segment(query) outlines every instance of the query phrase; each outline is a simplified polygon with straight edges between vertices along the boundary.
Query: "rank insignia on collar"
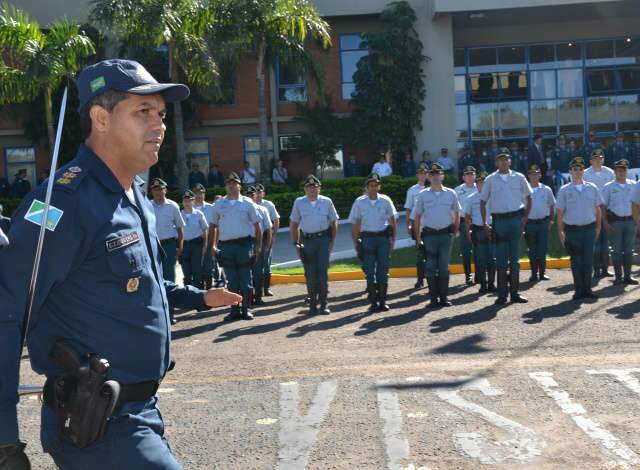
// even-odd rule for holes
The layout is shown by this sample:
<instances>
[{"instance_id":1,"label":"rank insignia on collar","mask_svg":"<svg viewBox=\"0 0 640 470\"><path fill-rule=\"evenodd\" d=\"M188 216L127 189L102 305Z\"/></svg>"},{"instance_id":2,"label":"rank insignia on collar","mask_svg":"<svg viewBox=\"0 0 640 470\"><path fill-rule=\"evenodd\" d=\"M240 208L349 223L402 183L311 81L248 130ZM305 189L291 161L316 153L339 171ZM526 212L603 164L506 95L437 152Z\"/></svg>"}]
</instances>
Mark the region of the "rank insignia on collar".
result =
<instances>
[{"instance_id":1,"label":"rank insignia on collar","mask_svg":"<svg viewBox=\"0 0 640 470\"><path fill-rule=\"evenodd\" d=\"M138 291L140 278L139 277L135 277L129 279L126 287L127 293L133 293Z\"/></svg>"},{"instance_id":2,"label":"rank insignia on collar","mask_svg":"<svg viewBox=\"0 0 640 470\"><path fill-rule=\"evenodd\" d=\"M70 183L73 180L70 178L60 177L56 182L59 184L65 185Z\"/></svg>"}]
</instances>

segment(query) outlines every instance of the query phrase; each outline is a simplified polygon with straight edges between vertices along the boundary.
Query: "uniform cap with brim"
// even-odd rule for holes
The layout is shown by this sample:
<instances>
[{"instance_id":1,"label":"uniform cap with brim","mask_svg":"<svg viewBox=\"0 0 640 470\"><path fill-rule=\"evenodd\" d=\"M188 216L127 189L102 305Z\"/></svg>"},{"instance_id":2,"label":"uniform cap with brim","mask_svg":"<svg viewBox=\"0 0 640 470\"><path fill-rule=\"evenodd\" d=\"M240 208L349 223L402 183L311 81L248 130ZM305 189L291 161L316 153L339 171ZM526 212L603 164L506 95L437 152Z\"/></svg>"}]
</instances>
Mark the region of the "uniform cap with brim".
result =
<instances>
[{"instance_id":1,"label":"uniform cap with brim","mask_svg":"<svg viewBox=\"0 0 640 470\"><path fill-rule=\"evenodd\" d=\"M265 189L263 185L262 184L258 184L254 186L256 187L255 188L257 192L261 192L265 191Z\"/></svg>"},{"instance_id":2,"label":"uniform cap with brim","mask_svg":"<svg viewBox=\"0 0 640 470\"><path fill-rule=\"evenodd\" d=\"M233 172L229 174L225 180L225 183L232 181L240 184L241 182L241 180L239 176L234 172Z\"/></svg>"},{"instance_id":3,"label":"uniform cap with brim","mask_svg":"<svg viewBox=\"0 0 640 470\"><path fill-rule=\"evenodd\" d=\"M585 162L583 158L581 157L577 157L573 159L572 159L570 163L569 164L569 168L578 167L585 168Z\"/></svg>"},{"instance_id":4,"label":"uniform cap with brim","mask_svg":"<svg viewBox=\"0 0 640 470\"><path fill-rule=\"evenodd\" d=\"M533 164L529 167L528 172L529 173L541 173L541 171L540 167L536 164Z\"/></svg>"},{"instance_id":5,"label":"uniform cap with brim","mask_svg":"<svg viewBox=\"0 0 640 470\"><path fill-rule=\"evenodd\" d=\"M511 157L510 153L507 151L501 151L495 156L495 160L497 160L501 158L508 159L512 158Z\"/></svg>"},{"instance_id":6,"label":"uniform cap with brim","mask_svg":"<svg viewBox=\"0 0 640 470\"><path fill-rule=\"evenodd\" d=\"M190 190L186 190L183 194L183 199L193 199L195 198L195 194Z\"/></svg>"},{"instance_id":7,"label":"uniform cap with brim","mask_svg":"<svg viewBox=\"0 0 640 470\"><path fill-rule=\"evenodd\" d=\"M312 175L310 175L305 179L304 186L310 186L308 185L315 186L321 186L321 181L316 177Z\"/></svg>"},{"instance_id":8,"label":"uniform cap with brim","mask_svg":"<svg viewBox=\"0 0 640 470\"><path fill-rule=\"evenodd\" d=\"M249 186L245 188L245 195L251 196L255 194L256 192L256 188L253 186Z\"/></svg>"},{"instance_id":9,"label":"uniform cap with brim","mask_svg":"<svg viewBox=\"0 0 640 470\"><path fill-rule=\"evenodd\" d=\"M614 168L621 168L628 169L630 165L629 166L629 161L626 159L623 159L619 160L614 163Z\"/></svg>"},{"instance_id":10,"label":"uniform cap with brim","mask_svg":"<svg viewBox=\"0 0 640 470\"><path fill-rule=\"evenodd\" d=\"M425 173L429 171L429 167L427 164L423 163L422 163L418 165L416 172L425 172Z\"/></svg>"},{"instance_id":11,"label":"uniform cap with brim","mask_svg":"<svg viewBox=\"0 0 640 470\"><path fill-rule=\"evenodd\" d=\"M367 184L371 182L375 182L380 183L381 179L379 175L376 173L372 173L366 178L365 183L366 184Z\"/></svg>"},{"instance_id":12,"label":"uniform cap with brim","mask_svg":"<svg viewBox=\"0 0 640 470\"><path fill-rule=\"evenodd\" d=\"M484 170L477 175L475 180L476 182L480 181L484 181L487 177L488 176L486 172Z\"/></svg>"},{"instance_id":13,"label":"uniform cap with brim","mask_svg":"<svg viewBox=\"0 0 640 470\"><path fill-rule=\"evenodd\" d=\"M150 189L151 188L152 189L157 187L161 188L165 188L167 187L167 183L162 179L160 178L156 178L151 181Z\"/></svg>"},{"instance_id":14,"label":"uniform cap with brim","mask_svg":"<svg viewBox=\"0 0 640 470\"><path fill-rule=\"evenodd\" d=\"M195 185L195 187L191 190L195 193L196 192L205 192L206 190L204 186L201 184L199 183Z\"/></svg>"},{"instance_id":15,"label":"uniform cap with brim","mask_svg":"<svg viewBox=\"0 0 640 470\"><path fill-rule=\"evenodd\" d=\"M135 61L119 59L109 59L86 67L80 74L77 81L80 109L92 99L108 90L112 90L139 95L146 95L161 94L167 102L178 102L187 99L191 92L185 84L169 83L159 83L142 65Z\"/></svg>"},{"instance_id":16,"label":"uniform cap with brim","mask_svg":"<svg viewBox=\"0 0 640 470\"><path fill-rule=\"evenodd\" d=\"M465 175L468 174L472 174L476 173L476 171L475 167L471 166L466 166L463 171L464 176Z\"/></svg>"},{"instance_id":17,"label":"uniform cap with brim","mask_svg":"<svg viewBox=\"0 0 640 470\"><path fill-rule=\"evenodd\" d=\"M444 172L444 170L442 166L436 163L433 163L429 171L430 174L443 174Z\"/></svg>"},{"instance_id":18,"label":"uniform cap with brim","mask_svg":"<svg viewBox=\"0 0 640 470\"><path fill-rule=\"evenodd\" d=\"M604 154L601 149L596 149L594 150L593 150L590 157L591 157L591 159L595 158L604 157Z\"/></svg>"}]
</instances>

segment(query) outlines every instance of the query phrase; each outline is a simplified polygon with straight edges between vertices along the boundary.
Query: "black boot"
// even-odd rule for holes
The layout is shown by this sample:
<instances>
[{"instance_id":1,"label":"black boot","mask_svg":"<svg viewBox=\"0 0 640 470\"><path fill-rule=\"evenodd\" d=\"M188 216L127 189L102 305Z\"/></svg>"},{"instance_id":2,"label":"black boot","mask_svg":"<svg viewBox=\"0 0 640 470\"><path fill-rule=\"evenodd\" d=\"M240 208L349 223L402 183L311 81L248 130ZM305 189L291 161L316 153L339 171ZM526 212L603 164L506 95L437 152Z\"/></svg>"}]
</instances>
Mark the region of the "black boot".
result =
<instances>
[{"instance_id":1,"label":"black boot","mask_svg":"<svg viewBox=\"0 0 640 470\"><path fill-rule=\"evenodd\" d=\"M316 286L318 293L318 297L320 306L319 309L319 313L323 315L329 315L331 312L328 306L328 284L320 284Z\"/></svg>"},{"instance_id":2,"label":"black boot","mask_svg":"<svg viewBox=\"0 0 640 470\"><path fill-rule=\"evenodd\" d=\"M231 308L230 313L226 316L224 317L224 321L235 321L241 319L241 306L237 304L236 305L232 305Z\"/></svg>"},{"instance_id":3,"label":"black boot","mask_svg":"<svg viewBox=\"0 0 640 470\"><path fill-rule=\"evenodd\" d=\"M579 270L572 268L572 274L574 286L574 291L573 300L577 300L583 297L583 279L582 274ZM588 282L591 283L591 275Z\"/></svg>"},{"instance_id":4,"label":"black boot","mask_svg":"<svg viewBox=\"0 0 640 470\"><path fill-rule=\"evenodd\" d=\"M417 272L417 281L414 286L415 289L419 289L424 287L425 272L424 262L420 262L416 264Z\"/></svg>"},{"instance_id":5,"label":"black boot","mask_svg":"<svg viewBox=\"0 0 640 470\"><path fill-rule=\"evenodd\" d=\"M449 276L447 275L445 276L441 276L437 278L438 280L439 305L445 307L451 306L453 304L448 300L449 280Z\"/></svg>"},{"instance_id":6,"label":"black boot","mask_svg":"<svg viewBox=\"0 0 640 470\"><path fill-rule=\"evenodd\" d=\"M613 277L613 274L609 271L610 259L610 255L608 251L608 250L602 253L601 269L602 277Z\"/></svg>"},{"instance_id":7,"label":"black boot","mask_svg":"<svg viewBox=\"0 0 640 470\"><path fill-rule=\"evenodd\" d=\"M624 282L623 275L623 271L622 264L618 262L614 262L613 267L614 265L615 280L614 278L613 285L622 285Z\"/></svg>"},{"instance_id":8,"label":"black boot","mask_svg":"<svg viewBox=\"0 0 640 470\"><path fill-rule=\"evenodd\" d=\"M624 267L624 284L629 285L638 285L639 281L632 277L632 255L625 255L624 260L623 269Z\"/></svg>"},{"instance_id":9,"label":"black boot","mask_svg":"<svg viewBox=\"0 0 640 470\"><path fill-rule=\"evenodd\" d=\"M263 289L259 288L254 290L253 295L253 305L260 306L266 305L265 304L265 303L262 299L262 290Z\"/></svg>"},{"instance_id":10,"label":"black boot","mask_svg":"<svg viewBox=\"0 0 640 470\"><path fill-rule=\"evenodd\" d=\"M317 289L315 285L307 285L308 294L307 299L310 299L306 302L309 306L308 315L315 315L318 313L317 308L318 298L318 294Z\"/></svg>"},{"instance_id":11,"label":"black boot","mask_svg":"<svg viewBox=\"0 0 640 470\"><path fill-rule=\"evenodd\" d=\"M496 276L496 271L494 267L490 267L487 271L487 288L489 292L496 292L495 280Z\"/></svg>"},{"instance_id":12,"label":"black boot","mask_svg":"<svg viewBox=\"0 0 640 470\"><path fill-rule=\"evenodd\" d=\"M534 282L538 281L537 273L538 265L538 260L536 259L530 259L530 264L531 274L529 280L529 282Z\"/></svg>"},{"instance_id":13,"label":"black boot","mask_svg":"<svg viewBox=\"0 0 640 470\"><path fill-rule=\"evenodd\" d=\"M264 296L270 297L274 295L272 291L270 290L271 280L271 274L266 274L268 275L265 275L263 280L264 286Z\"/></svg>"},{"instance_id":14,"label":"black boot","mask_svg":"<svg viewBox=\"0 0 640 470\"><path fill-rule=\"evenodd\" d=\"M169 306L169 311L170 321L171 325L175 325L177 322L177 321L174 315L174 309L170 307Z\"/></svg>"},{"instance_id":15,"label":"black boot","mask_svg":"<svg viewBox=\"0 0 640 470\"><path fill-rule=\"evenodd\" d=\"M469 286L473 285L473 282L471 274L471 262L470 258L466 257L463 257L463 265L465 276L465 283L468 287Z\"/></svg>"},{"instance_id":16,"label":"black boot","mask_svg":"<svg viewBox=\"0 0 640 470\"><path fill-rule=\"evenodd\" d=\"M518 291L519 289L519 270L510 270L510 281L509 279L510 286L510 295L512 303L527 303L528 299L520 295Z\"/></svg>"},{"instance_id":17,"label":"black boot","mask_svg":"<svg viewBox=\"0 0 640 470\"><path fill-rule=\"evenodd\" d=\"M592 286L591 282L592 282L591 276L589 272L582 273L583 277L582 286L583 291L582 294L582 298L593 299L597 299L599 296L592 292Z\"/></svg>"},{"instance_id":18,"label":"black boot","mask_svg":"<svg viewBox=\"0 0 640 470\"><path fill-rule=\"evenodd\" d=\"M377 293L376 285L368 282L367 287L367 299L370 304L369 311L370 312L374 312L378 310Z\"/></svg>"},{"instance_id":19,"label":"black boot","mask_svg":"<svg viewBox=\"0 0 640 470\"><path fill-rule=\"evenodd\" d=\"M479 281L480 285L479 293L485 293L488 291L487 280L487 270L484 268L480 268L476 267L476 274Z\"/></svg>"},{"instance_id":20,"label":"black boot","mask_svg":"<svg viewBox=\"0 0 640 470\"><path fill-rule=\"evenodd\" d=\"M251 299L251 291L250 291L243 294L243 298L241 308L241 318L244 320L253 320L254 318L252 313L250 309Z\"/></svg>"},{"instance_id":21,"label":"black boot","mask_svg":"<svg viewBox=\"0 0 640 470\"><path fill-rule=\"evenodd\" d=\"M593 280L598 279L601 277L600 264L600 254L598 253L594 253L593 258Z\"/></svg>"},{"instance_id":22,"label":"black boot","mask_svg":"<svg viewBox=\"0 0 640 470\"><path fill-rule=\"evenodd\" d=\"M545 274L546 268L546 258L540 258L542 259L538 259L539 280L542 281L550 280L550 278Z\"/></svg>"},{"instance_id":23,"label":"black boot","mask_svg":"<svg viewBox=\"0 0 640 470\"><path fill-rule=\"evenodd\" d=\"M428 286L430 303L428 304L427 308L436 308L439 306L438 297L438 278L434 277L426 277Z\"/></svg>"},{"instance_id":24,"label":"black boot","mask_svg":"<svg viewBox=\"0 0 640 470\"><path fill-rule=\"evenodd\" d=\"M496 305L501 305L507 303L507 271L503 269L497 269L497 289L498 297L495 302Z\"/></svg>"},{"instance_id":25,"label":"black boot","mask_svg":"<svg viewBox=\"0 0 640 470\"><path fill-rule=\"evenodd\" d=\"M387 296L388 284L378 284L377 286L379 305L379 309L382 311L388 311L391 309L390 308L386 302Z\"/></svg>"}]
</instances>

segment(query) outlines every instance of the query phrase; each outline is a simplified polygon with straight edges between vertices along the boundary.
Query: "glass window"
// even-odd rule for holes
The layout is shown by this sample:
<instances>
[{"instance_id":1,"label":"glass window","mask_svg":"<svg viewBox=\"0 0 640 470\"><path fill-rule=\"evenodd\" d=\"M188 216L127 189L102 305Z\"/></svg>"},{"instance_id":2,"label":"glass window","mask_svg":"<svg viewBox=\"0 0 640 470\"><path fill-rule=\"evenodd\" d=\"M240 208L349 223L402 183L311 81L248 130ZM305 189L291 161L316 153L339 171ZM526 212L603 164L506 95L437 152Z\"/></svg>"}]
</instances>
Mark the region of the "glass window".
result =
<instances>
[{"instance_id":1,"label":"glass window","mask_svg":"<svg viewBox=\"0 0 640 470\"><path fill-rule=\"evenodd\" d=\"M499 108L499 125L501 129L501 137L507 137L528 136L528 102L524 101L520 102L516 102L500 103Z\"/></svg>"},{"instance_id":2,"label":"glass window","mask_svg":"<svg viewBox=\"0 0 640 470\"><path fill-rule=\"evenodd\" d=\"M464 137L468 137L468 126L467 105L456 105L456 129L458 133L458 137L460 138Z\"/></svg>"},{"instance_id":3,"label":"glass window","mask_svg":"<svg viewBox=\"0 0 640 470\"><path fill-rule=\"evenodd\" d=\"M456 48L458 49L454 49L454 67L455 73L465 73L466 71L465 54L465 50L461 48Z\"/></svg>"},{"instance_id":4,"label":"glass window","mask_svg":"<svg viewBox=\"0 0 640 470\"><path fill-rule=\"evenodd\" d=\"M615 91L616 87L615 71L612 69L595 69L593 70L588 70L587 73L588 95L611 93Z\"/></svg>"},{"instance_id":5,"label":"glass window","mask_svg":"<svg viewBox=\"0 0 640 470\"><path fill-rule=\"evenodd\" d=\"M302 73L294 67L286 64L278 64L278 65L279 101L284 102L303 102L307 100L306 82Z\"/></svg>"},{"instance_id":6,"label":"glass window","mask_svg":"<svg viewBox=\"0 0 640 470\"><path fill-rule=\"evenodd\" d=\"M566 134L571 133L582 134L584 131L584 107L582 98L570 99L558 100L558 112L559 132Z\"/></svg>"},{"instance_id":7,"label":"glass window","mask_svg":"<svg viewBox=\"0 0 640 470\"><path fill-rule=\"evenodd\" d=\"M610 40L604 41L586 42L586 64L589 66L595 66L610 65L614 63L614 42Z\"/></svg>"},{"instance_id":8,"label":"glass window","mask_svg":"<svg viewBox=\"0 0 640 470\"><path fill-rule=\"evenodd\" d=\"M346 83L342 85L342 95L343 99L348 100L350 100L356 90L355 85L354 83Z\"/></svg>"},{"instance_id":9,"label":"glass window","mask_svg":"<svg viewBox=\"0 0 640 470\"><path fill-rule=\"evenodd\" d=\"M341 65L342 81L343 85L348 84L353 84L353 76L357 69L357 65L360 59L368 54L368 50L356 50L354 51L341 51ZM343 88L343 99L349 100L353 91L355 90L355 86L351 87L347 87L347 91L352 91L347 94L344 93L344 85Z\"/></svg>"},{"instance_id":10,"label":"glass window","mask_svg":"<svg viewBox=\"0 0 640 470\"><path fill-rule=\"evenodd\" d=\"M545 100L541 101L531 101L531 118L532 134L557 134L557 105L555 100Z\"/></svg>"},{"instance_id":11,"label":"glass window","mask_svg":"<svg viewBox=\"0 0 640 470\"><path fill-rule=\"evenodd\" d=\"M466 103L467 99L466 92L466 76L454 76L454 83L456 98L456 104L462 104Z\"/></svg>"},{"instance_id":12,"label":"glass window","mask_svg":"<svg viewBox=\"0 0 640 470\"><path fill-rule=\"evenodd\" d=\"M588 117L589 129L598 132L606 132L615 131L615 103L611 97L601 96L603 97L596 97L588 98L587 102L588 110Z\"/></svg>"},{"instance_id":13,"label":"glass window","mask_svg":"<svg viewBox=\"0 0 640 470\"><path fill-rule=\"evenodd\" d=\"M530 48L530 69L550 68L555 65L555 47L552 45L532 45Z\"/></svg>"},{"instance_id":14,"label":"glass window","mask_svg":"<svg viewBox=\"0 0 640 470\"><path fill-rule=\"evenodd\" d=\"M618 123L618 131L640 131L640 95L624 95L615 97L616 107L616 116Z\"/></svg>"},{"instance_id":15,"label":"glass window","mask_svg":"<svg viewBox=\"0 0 640 470\"><path fill-rule=\"evenodd\" d=\"M630 67L626 68L622 68L618 69L621 90L626 92L631 91L640 91L640 67Z\"/></svg>"},{"instance_id":16,"label":"glass window","mask_svg":"<svg viewBox=\"0 0 640 470\"><path fill-rule=\"evenodd\" d=\"M469 75L471 91L471 99L477 101L484 101L497 98L498 96L498 74L494 73L482 73L480 74L471 74Z\"/></svg>"},{"instance_id":17,"label":"glass window","mask_svg":"<svg viewBox=\"0 0 640 470\"><path fill-rule=\"evenodd\" d=\"M488 72L496 70L497 61L496 48L478 48L469 50L469 71L478 72Z\"/></svg>"},{"instance_id":18,"label":"glass window","mask_svg":"<svg viewBox=\"0 0 640 470\"><path fill-rule=\"evenodd\" d=\"M556 45L557 61L557 66L560 68L582 66L582 49L581 44L572 42L558 44Z\"/></svg>"},{"instance_id":19,"label":"glass window","mask_svg":"<svg viewBox=\"0 0 640 470\"><path fill-rule=\"evenodd\" d=\"M633 38L629 37L624 39L615 41L616 59L617 57L616 63L623 64L636 64L640 63L640 38Z\"/></svg>"},{"instance_id":20,"label":"glass window","mask_svg":"<svg viewBox=\"0 0 640 470\"><path fill-rule=\"evenodd\" d=\"M498 69L502 70L524 69L526 65L525 52L525 48L522 46L518 47L501 47L497 49L498 53L498 63L502 66Z\"/></svg>"},{"instance_id":21,"label":"glass window","mask_svg":"<svg viewBox=\"0 0 640 470\"><path fill-rule=\"evenodd\" d=\"M531 99L535 99L556 98L556 72L552 69L547 71L531 71L530 74Z\"/></svg>"},{"instance_id":22,"label":"glass window","mask_svg":"<svg viewBox=\"0 0 640 470\"><path fill-rule=\"evenodd\" d=\"M349 34L340 36L340 51L351 50L360 50L363 39L361 34Z\"/></svg>"},{"instance_id":23,"label":"glass window","mask_svg":"<svg viewBox=\"0 0 640 470\"><path fill-rule=\"evenodd\" d=\"M527 73L523 71L512 71L510 72L504 72L499 74L500 90L502 98L528 98L528 92Z\"/></svg>"},{"instance_id":24,"label":"glass window","mask_svg":"<svg viewBox=\"0 0 640 470\"><path fill-rule=\"evenodd\" d=\"M36 153L34 147L5 147L4 151L6 164L7 178L11 183L15 175L21 170L25 170L27 174L26 178L30 183L32 188L34 188L36 184Z\"/></svg>"},{"instance_id":25,"label":"glass window","mask_svg":"<svg viewBox=\"0 0 640 470\"><path fill-rule=\"evenodd\" d=\"M472 136L475 137L480 137L495 138L498 120L497 105L493 103L485 103L483 104L475 104L470 106L470 112Z\"/></svg>"},{"instance_id":26,"label":"glass window","mask_svg":"<svg viewBox=\"0 0 640 470\"><path fill-rule=\"evenodd\" d=\"M567 70L558 70L558 97L574 97L583 96L583 75L581 69L571 69Z\"/></svg>"}]
</instances>

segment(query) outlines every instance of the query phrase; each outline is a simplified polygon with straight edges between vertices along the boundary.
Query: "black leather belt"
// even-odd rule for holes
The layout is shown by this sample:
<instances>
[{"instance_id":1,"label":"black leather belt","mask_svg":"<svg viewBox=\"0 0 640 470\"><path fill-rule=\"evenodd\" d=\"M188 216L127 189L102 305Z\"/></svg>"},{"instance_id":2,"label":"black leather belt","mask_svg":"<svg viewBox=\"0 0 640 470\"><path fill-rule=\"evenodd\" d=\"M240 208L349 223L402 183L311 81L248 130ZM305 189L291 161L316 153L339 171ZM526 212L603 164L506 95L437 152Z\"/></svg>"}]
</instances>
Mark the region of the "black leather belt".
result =
<instances>
[{"instance_id":1,"label":"black leather belt","mask_svg":"<svg viewBox=\"0 0 640 470\"><path fill-rule=\"evenodd\" d=\"M312 233L308 233L302 232L302 238L307 240L309 239L313 239L320 238L326 235L330 235L330 229Z\"/></svg>"},{"instance_id":2,"label":"black leather belt","mask_svg":"<svg viewBox=\"0 0 640 470\"><path fill-rule=\"evenodd\" d=\"M173 237L174 238L169 238L160 240L160 244L165 243L176 241L177 241L177 238Z\"/></svg>"},{"instance_id":3,"label":"black leather belt","mask_svg":"<svg viewBox=\"0 0 640 470\"><path fill-rule=\"evenodd\" d=\"M245 237L227 240L220 240L218 241L218 245L227 245L240 244L251 241L252 237L249 236Z\"/></svg>"},{"instance_id":4,"label":"black leather belt","mask_svg":"<svg viewBox=\"0 0 640 470\"><path fill-rule=\"evenodd\" d=\"M453 233L453 225L450 225L446 227L441 229L435 229L427 227L423 227L421 234L422 236L426 235L430 235L449 234Z\"/></svg>"},{"instance_id":5,"label":"black leather belt","mask_svg":"<svg viewBox=\"0 0 640 470\"><path fill-rule=\"evenodd\" d=\"M159 382L153 381L147 381L134 384L126 384L121 386L120 398L118 404L121 405L128 402L137 402L146 401L155 396L160 384Z\"/></svg>"},{"instance_id":6,"label":"black leather belt","mask_svg":"<svg viewBox=\"0 0 640 470\"><path fill-rule=\"evenodd\" d=\"M374 232L368 231L364 231L359 234L363 238L383 237L387 237L390 236L390 229L389 227L381 231Z\"/></svg>"},{"instance_id":7,"label":"black leather belt","mask_svg":"<svg viewBox=\"0 0 640 470\"><path fill-rule=\"evenodd\" d=\"M608 220L613 222L622 221L630 221L634 220L632 216L619 216L614 213L610 211L607 211L607 218Z\"/></svg>"},{"instance_id":8,"label":"black leather belt","mask_svg":"<svg viewBox=\"0 0 640 470\"><path fill-rule=\"evenodd\" d=\"M527 224L538 224L543 223L549 221L549 217L544 217L546 218L538 219L529 219L527 220Z\"/></svg>"},{"instance_id":9,"label":"black leather belt","mask_svg":"<svg viewBox=\"0 0 640 470\"><path fill-rule=\"evenodd\" d=\"M565 231L575 231L579 230L584 229L594 228L596 224L595 225L595 222L589 224L583 225L573 225L565 224L564 227Z\"/></svg>"},{"instance_id":10,"label":"black leather belt","mask_svg":"<svg viewBox=\"0 0 640 470\"><path fill-rule=\"evenodd\" d=\"M189 240L185 240L184 243L186 245L202 244L203 242L203 237L199 237Z\"/></svg>"},{"instance_id":11,"label":"black leather belt","mask_svg":"<svg viewBox=\"0 0 640 470\"><path fill-rule=\"evenodd\" d=\"M492 213L491 215L494 220L499 219L504 219L511 218L524 215L524 209L520 209L520 210L510 212L502 213Z\"/></svg>"}]
</instances>

